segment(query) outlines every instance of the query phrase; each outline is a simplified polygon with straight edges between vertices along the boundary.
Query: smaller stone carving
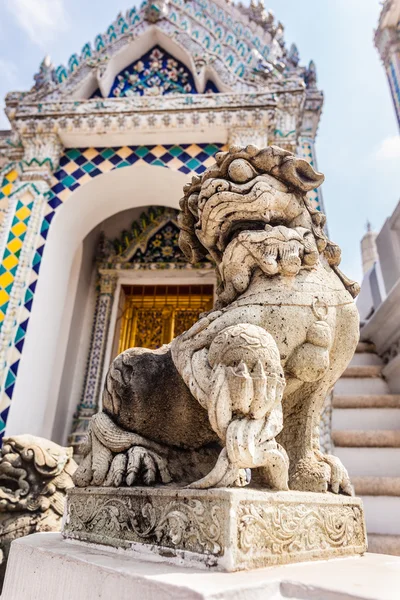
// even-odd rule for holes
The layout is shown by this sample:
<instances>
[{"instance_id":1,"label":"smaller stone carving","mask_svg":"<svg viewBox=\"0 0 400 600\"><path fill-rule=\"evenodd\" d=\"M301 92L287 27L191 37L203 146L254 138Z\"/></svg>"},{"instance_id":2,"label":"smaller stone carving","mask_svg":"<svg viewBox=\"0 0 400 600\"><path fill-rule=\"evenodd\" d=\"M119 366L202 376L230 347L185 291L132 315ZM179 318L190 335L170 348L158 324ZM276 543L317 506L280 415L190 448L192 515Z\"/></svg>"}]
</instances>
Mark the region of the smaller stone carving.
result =
<instances>
[{"instance_id":1,"label":"smaller stone carving","mask_svg":"<svg viewBox=\"0 0 400 600\"><path fill-rule=\"evenodd\" d=\"M73 487L72 477L77 467L72 457L72 448L64 448L48 440L28 435L22 435L4 439L0 459L0 550L1 554L0 585L4 576L10 545L14 539L36 532L57 531L61 530L61 520L63 515L66 492Z\"/></svg>"},{"instance_id":2,"label":"smaller stone carving","mask_svg":"<svg viewBox=\"0 0 400 600\"><path fill-rule=\"evenodd\" d=\"M164 18L168 15L168 10L169 0L149 0L145 8L145 19L151 23L155 23Z\"/></svg>"},{"instance_id":3,"label":"smaller stone carving","mask_svg":"<svg viewBox=\"0 0 400 600\"><path fill-rule=\"evenodd\" d=\"M287 59L288 66L294 68L298 67L300 59L299 51L298 50L297 45L293 43L290 48Z\"/></svg>"},{"instance_id":4,"label":"smaller stone carving","mask_svg":"<svg viewBox=\"0 0 400 600\"><path fill-rule=\"evenodd\" d=\"M305 73L305 79L306 87L309 89L317 89L317 77L316 66L314 62L315 61L310 61L308 68Z\"/></svg>"},{"instance_id":5,"label":"smaller stone carving","mask_svg":"<svg viewBox=\"0 0 400 600\"><path fill-rule=\"evenodd\" d=\"M46 92L50 88L57 83L57 77L56 79L55 69L51 61L49 56L47 55L42 61L40 65L38 73L37 72L34 76L35 85L34 83L33 91L37 91L41 89L46 88Z\"/></svg>"}]
</instances>

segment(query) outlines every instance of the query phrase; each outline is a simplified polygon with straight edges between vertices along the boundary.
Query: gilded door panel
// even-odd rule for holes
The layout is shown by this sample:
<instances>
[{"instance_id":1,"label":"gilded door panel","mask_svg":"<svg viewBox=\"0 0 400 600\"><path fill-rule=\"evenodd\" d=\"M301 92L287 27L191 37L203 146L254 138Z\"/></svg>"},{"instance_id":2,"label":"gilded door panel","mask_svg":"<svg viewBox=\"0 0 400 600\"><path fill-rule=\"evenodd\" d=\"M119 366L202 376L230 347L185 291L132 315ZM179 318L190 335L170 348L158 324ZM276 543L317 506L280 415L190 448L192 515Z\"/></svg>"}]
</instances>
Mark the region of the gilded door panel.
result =
<instances>
[{"instance_id":1,"label":"gilded door panel","mask_svg":"<svg viewBox=\"0 0 400 600\"><path fill-rule=\"evenodd\" d=\"M119 342L119 353L133 346L144 347L154 349L168 343L175 337L190 328L198 319L200 314L211 309L213 304L213 286L209 285L197 286L124 286L126 299L122 317L121 331Z\"/></svg>"}]
</instances>

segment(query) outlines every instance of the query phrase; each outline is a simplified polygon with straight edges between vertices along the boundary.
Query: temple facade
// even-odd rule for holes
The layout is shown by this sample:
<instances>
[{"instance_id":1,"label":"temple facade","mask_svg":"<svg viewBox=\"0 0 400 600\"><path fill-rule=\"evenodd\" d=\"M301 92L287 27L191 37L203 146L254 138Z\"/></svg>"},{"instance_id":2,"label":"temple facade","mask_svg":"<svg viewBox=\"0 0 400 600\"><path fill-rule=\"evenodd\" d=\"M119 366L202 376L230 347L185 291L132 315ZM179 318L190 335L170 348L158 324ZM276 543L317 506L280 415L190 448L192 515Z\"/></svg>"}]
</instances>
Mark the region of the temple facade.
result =
<instances>
[{"instance_id":1,"label":"temple facade","mask_svg":"<svg viewBox=\"0 0 400 600\"><path fill-rule=\"evenodd\" d=\"M399 126L400 128L400 0L385 0L380 17L378 26L375 35L375 44L378 50L386 72L395 109Z\"/></svg>"},{"instance_id":2,"label":"temple facade","mask_svg":"<svg viewBox=\"0 0 400 600\"><path fill-rule=\"evenodd\" d=\"M315 65L301 66L297 46L285 47L283 26L257 2L246 7L223 0L150 0L118 17L107 29L70 58L67 66L54 67L45 57L29 91L8 93L5 101L11 130L0 132L0 332L1 376L0 433L9 435L27 432L61 442L79 444L90 417L101 407L101 389L108 366L117 353L133 345L156 348L188 328L212 304L216 282L211 262L188 266L178 246L177 212L183 186L213 163L215 154L229 145L274 144L294 152L316 165L315 142L324 96L317 86ZM323 209L321 191L309 192L314 209Z\"/></svg>"}]
</instances>

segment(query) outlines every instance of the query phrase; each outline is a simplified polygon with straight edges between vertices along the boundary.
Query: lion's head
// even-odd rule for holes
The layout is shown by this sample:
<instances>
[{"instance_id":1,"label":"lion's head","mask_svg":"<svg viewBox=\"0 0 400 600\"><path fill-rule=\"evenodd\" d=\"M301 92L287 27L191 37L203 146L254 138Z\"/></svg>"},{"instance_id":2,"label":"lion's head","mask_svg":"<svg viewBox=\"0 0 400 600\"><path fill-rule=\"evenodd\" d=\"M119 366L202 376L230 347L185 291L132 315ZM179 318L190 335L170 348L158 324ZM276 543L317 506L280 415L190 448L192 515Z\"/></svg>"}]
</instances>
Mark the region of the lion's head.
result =
<instances>
[{"instance_id":1,"label":"lion's head","mask_svg":"<svg viewBox=\"0 0 400 600\"><path fill-rule=\"evenodd\" d=\"M281 148L272 146L262 149L252 146L242 148L234 146L227 151L215 154L216 163L184 188L184 196L180 203L179 225L181 229L179 241L182 250L189 261L195 263L209 255L215 262L223 285L218 295L225 293L224 303L232 301L234 294L242 292L248 284L251 271L257 266L269 275L281 274L294 275L302 268L312 268L321 254L336 271L340 260L340 248L329 240L324 230L326 220L325 215L311 205L306 193L321 185L325 177L314 170L308 162ZM343 282L354 296L356 291L352 283L342 277ZM235 261L244 265L235 270ZM227 291L228 282L232 289Z\"/></svg>"},{"instance_id":2,"label":"lion's head","mask_svg":"<svg viewBox=\"0 0 400 600\"><path fill-rule=\"evenodd\" d=\"M29 534L41 531L60 531L67 489L73 488L72 476L77 467L72 457L72 448L65 448L45 439L29 435L21 435L4 439L0 457L0 592L5 571L10 545L13 540Z\"/></svg>"},{"instance_id":3,"label":"lion's head","mask_svg":"<svg viewBox=\"0 0 400 600\"><path fill-rule=\"evenodd\" d=\"M72 475L77 467L72 457L72 448L66 448L45 439L27 435L22 435L4 439L0 459L0 513L23 511L44 513L50 509L62 517L63 512L65 492L73 486Z\"/></svg>"}]
</instances>

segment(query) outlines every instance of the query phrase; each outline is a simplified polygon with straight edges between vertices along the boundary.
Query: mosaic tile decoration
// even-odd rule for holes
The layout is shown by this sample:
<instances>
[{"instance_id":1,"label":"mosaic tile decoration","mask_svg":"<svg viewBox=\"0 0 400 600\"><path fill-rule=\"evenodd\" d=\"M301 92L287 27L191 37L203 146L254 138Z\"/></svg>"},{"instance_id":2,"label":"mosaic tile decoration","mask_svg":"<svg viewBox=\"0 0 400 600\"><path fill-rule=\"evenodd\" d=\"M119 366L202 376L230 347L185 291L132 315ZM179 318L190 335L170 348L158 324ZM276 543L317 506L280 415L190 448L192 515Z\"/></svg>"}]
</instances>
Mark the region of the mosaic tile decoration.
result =
<instances>
[{"instance_id":1,"label":"mosaic tile decoration","mask_svg":"<svg viewBox=\"0 0 400 600\"><path fill-rule=\"evenodd\" d=\"M109 93L109 97L148 96L158 96L170 94L198 94L192 74L185 65L168 54L160 46L155 46L139 59L120 72L116 77ZM204 93L218 93L218 89L211 81L207 81ZM103 97L98 88L91 97Z\"/></svg>"},{"instance_id":2,"label":"mosaic tile decoration","mask_svg":"<svg viewBox=\"0 0 400 600\"><path fill-rule=\"evenodd\" d=\"M296 154L300 157L306 159L317 171L315 164L314 145L314 141L312 138L308 138L302 137L298 146ZM324 207L323 205L321 188L317 188L308 193L308 197L312 203L313 207L323 212L324 212Z\"/></svg>"},{"instance_id":3,"label":"mosaic tile decoration","mask_svg":"<svg viewBox=\"0 0 400 600\"><path fill-rule=\"evenodd\" d=\"M18 200L13 221L12 221L6 244L2 262L0 266L0 328L3 321L8 304L10 294L16 271L18 264L20 250L22 246L30 215L31 209L31 204L25 205L23 201ZM18 174L14 168L3 175L0 185L0 220L4 219L8 208L9 199L13 192Z\"/></svg>"},{"instance_id":4,"label":"mosaic tile decoration","mask_svg":"<svg viewBox=\"0 0 400 600\"><path fill-rule=\"evenodd\" d=\"M0 406L0 441L4 435L6 421L13 393L20 360L25 340L42 258L49 230L57 208L79 187L102 173L127 166L144 164L170 168L186 174L194 173L201 174L209 166L214 163L214 154L227 148L222 144L181 144L183 145L147 146L128 146L117 148L104 148L72 149L67 150L61 159L59 168L54 175L54 182L49 195L41 228L41 233L33 261L28 285L23 303L23 317L18 327L12 351L12 359L7 375L5 387ZM18 201L4 257L7 266L2 265L3 284L5 292L0 303L0 314L4 314L18 261L18 257L26 231L32 205ZM8 175L10 180L2 184L1 190L4 196L12 194L12 188L9 184L14 185L16 175Z\"/></svg>"},{"instance_id":5,"label":"mosaic tile decoration","mask_svg":"<svg viewBox=\"0 0 400 600\"><path fill-rule=\"evenodd\" d=\"M15 182L18 176L16 169L12 168L10 170L6 170L2 175L0 172L0 224L4 216L7 211L8 205L8 198L12 193L15 186Z\"/></svg>"}]
</instances>

